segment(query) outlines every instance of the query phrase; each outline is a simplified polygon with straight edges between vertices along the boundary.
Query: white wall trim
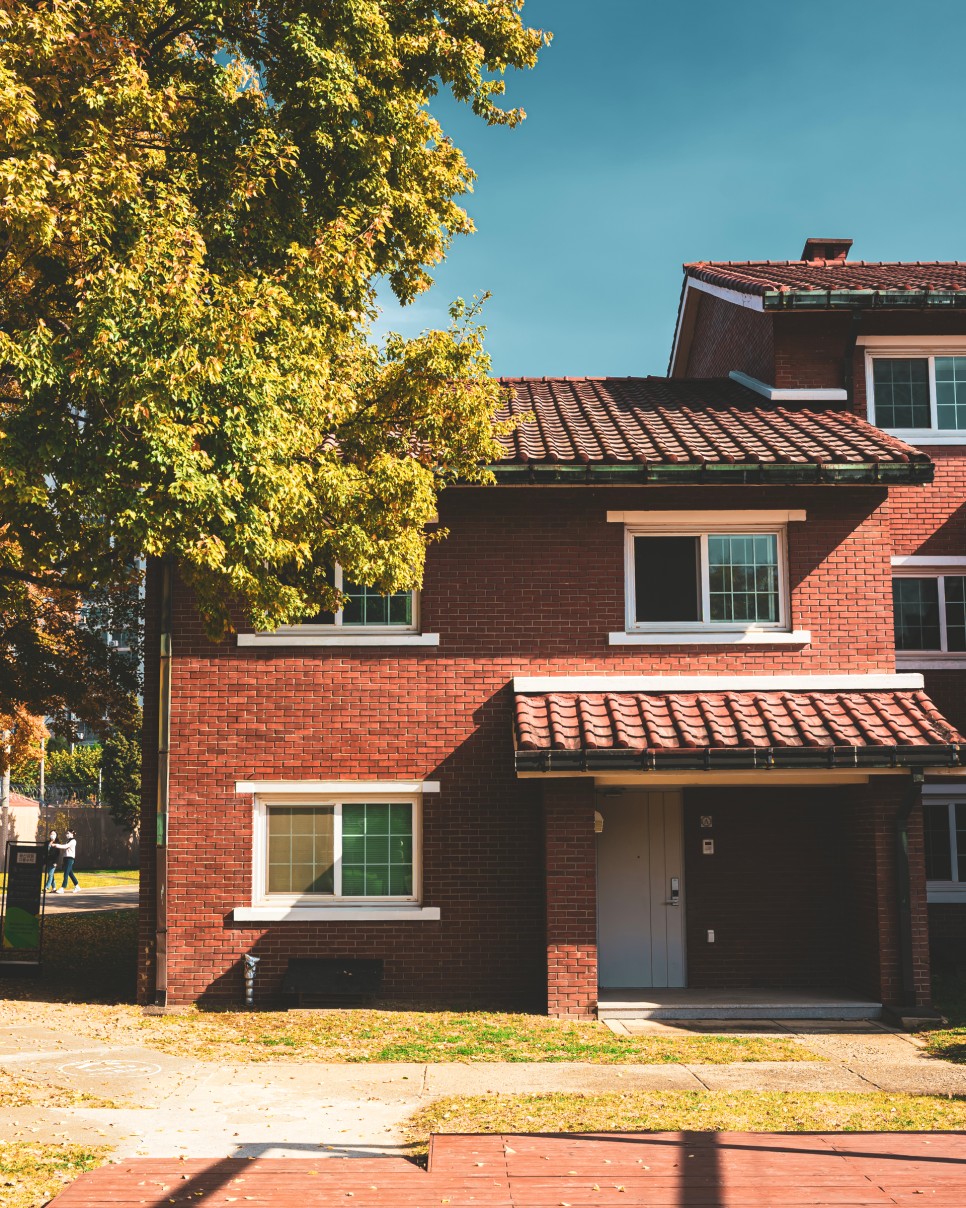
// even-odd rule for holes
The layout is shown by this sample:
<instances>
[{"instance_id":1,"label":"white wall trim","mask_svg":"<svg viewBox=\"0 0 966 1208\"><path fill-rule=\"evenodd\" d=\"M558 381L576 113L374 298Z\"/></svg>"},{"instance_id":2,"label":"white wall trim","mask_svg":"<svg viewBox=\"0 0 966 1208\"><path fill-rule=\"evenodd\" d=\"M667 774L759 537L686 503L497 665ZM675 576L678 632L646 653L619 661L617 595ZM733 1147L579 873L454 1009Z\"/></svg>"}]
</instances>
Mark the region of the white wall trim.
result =
<instances>
[{"instance_id":1,"label":"white wall trim","mask_svg":"<svg viewBox=\"0 0 966 1208\"><path fill-rule=\"evenodd\" d=\"M235 782L235 793L242 794L326 795L354 796L380 794L438 793L441 789L438 781L354 781L350 780L332 781L278 781L254 780Z\"/></svg>"},{"instance_id":2,"label":"white wall trim","mask_svg":"<svg viewBox=\"0 0 966 1208\"><path fill-rule=\"evenodd\" d=\"M539 694L593 692L699 692L722 691L791 691L914 690L923 688L922 674L761 675L729 676L700 675L696 676L627 676L602 674L579 676L516 676L513 680L513 692L520 694Z\"/></svg>"},{"instance_id":3,"label":"white wall trim","mask_svg":"<svg viewBox=\"0 0 966 1208\"><path fill-rule=\"evenodd\" d=\"M966 348L966 334L938 335L900 335L860 334L856 341L857 346L873 348L879 351L891 348L900 349L904 352L921 348L923 351L934 354L937 349L949 348L958 352Z\"/></svg>"},{"instance_id":4,"label":"white wall trim","mask_svg":"<svg viewBox=\"0 0 966 1208\"><path fill-rule=\"evenodd\" d=\"M784 631L755 629L710 631L706 628L701 631L684 631L662 632L641 630L628 632L620 631L608 633L609 646L631 646L748 645L786 645L803 646L811 643L811 632L807 630Z\"/></svg>"},{"instance_id":5,"label":"white wall trim","mask_svg":"<svg viewBox=\"0 0 966 1208\"><path fill-rule=\"evenodd\" d=\"M680 531L718 526L755 525L773 525L806 521L805 509L718 510L706 511L682 509L673 511L606 511L607 522L652 528L668 528Z\"/></svg>"},{"instance_id":6,"label":"white wall trim","mask_svg":"<svg viewBox=\"0 0 966 1208\"><path fill-rule=\"evenodd\" d=\"M235 907L233 911L233 921L237 923L291 922L330 922L339 921L362 922L439 921L441 908L415 906L371 907L331 905L323 906L272 906Z\"/></svg>"},{"instance_id":7,"label":"white wall trim","mask_svg":"<svg viewBox=\"0 0 966 1208\"><path fill-rule=\"evenodd\" d=\"M745 293L736 289L722 287L687 274L688 289L693 288L699 291L704 292L738 306L758 311L764 311L762 295L751 293Z\"/></svg>"},{"instance_id":8,"label":"white wall trim","mask_svg":"<svg viewBox=\"0 0 966 1208\"><path fill-rule=\"evenodd\" d=\"M911 567L932 568L938 570L948 567L953 568L966 567L966 556L947 556L914 555L908 556L891 557L891 564L893 568Z\"/></svg>"},{"instance_id":9,"label":"white wall trim","mask_svg":"<svg viewBox=\"0 0 966 1208\"><path fill-rule=\"evenodd\" d=\"M966 668L966 652L934 651L900 651L896 650L896 665L898 669L905 667L926 670L956 670Z\"/></svg>"},{"instance_id":10,"label":"white wall trim","mask_svg":"<svg viewBox=\"0 0 966 1208\"><path fill-rule=\"evenodd\" d=\"M283 632L237 634L238 647L435 647L440 645L440 634L394 633L390 630L384 634L347 634L345 628L338 628L328 633L295 629Z\"/></svg>"},{"instance_id":11,"label":"white wall trim","mask_svg":"<svg viewBox=\"0 0 966 1208\"><path fill-rule=\"evenodd\" d=\"M732 370L729 374L730 378L739 384L761 395L769 401L792 401L799 402L810 401L821 402L848 401L848 392L841 388L779 388L765 383L738 370Z\"/></svg>"},{"instance_id":12,"label":"white wall trim","mask_svg":"<svg viewBox=\"0 0 966 1208\"><path fill-rule=\"evenodd\" d=\"M901 429L881 428L885 433L914 446L921 450L927 447L948 446L960 446L966 444L966 430L912 429Z\"/></svg>"}]
</instances>

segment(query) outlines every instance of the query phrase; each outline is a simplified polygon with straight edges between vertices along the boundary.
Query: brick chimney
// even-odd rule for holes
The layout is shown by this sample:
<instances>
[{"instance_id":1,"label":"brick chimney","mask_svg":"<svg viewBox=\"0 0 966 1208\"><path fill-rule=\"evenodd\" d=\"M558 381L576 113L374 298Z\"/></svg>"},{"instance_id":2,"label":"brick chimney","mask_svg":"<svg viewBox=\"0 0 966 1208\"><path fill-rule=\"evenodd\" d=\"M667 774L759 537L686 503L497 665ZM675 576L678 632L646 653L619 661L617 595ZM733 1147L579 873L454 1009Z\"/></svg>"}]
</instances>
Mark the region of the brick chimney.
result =
<instances>
[{"instance_id":1,"label":"brick chimney","mask_svg":"<svg viewBox=\"0 0 966 1208\"><path fill-rule=\"evenodd\" d=\"M803 261L811 263L845 263L853 241L852 239L820 238L811 237L806 240L801 257Z\"/></svg>"}]
</instances>

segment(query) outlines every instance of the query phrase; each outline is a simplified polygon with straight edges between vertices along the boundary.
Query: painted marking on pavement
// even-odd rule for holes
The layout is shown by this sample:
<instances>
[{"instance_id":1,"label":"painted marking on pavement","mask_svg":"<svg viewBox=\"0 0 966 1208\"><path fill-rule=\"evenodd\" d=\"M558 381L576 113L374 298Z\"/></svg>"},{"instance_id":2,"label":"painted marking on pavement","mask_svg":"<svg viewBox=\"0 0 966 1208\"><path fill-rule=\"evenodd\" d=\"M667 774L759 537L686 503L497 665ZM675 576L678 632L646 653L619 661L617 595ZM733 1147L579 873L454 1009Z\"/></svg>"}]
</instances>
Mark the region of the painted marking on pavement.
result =
<instances>
[{"instance_id":1,"label":"painted marking on pavement","mask_svg":"<svg viewBox=\"0 0 966 1208\"><path fill-rule=\"evenodd\" d=\"M134 1060L112 1059L90 1059L65 1064L58 1067L61 1073L70 1073L76 1071L89 1074L112 1076L151 1076L161 1072L161 1067L155 1064Z\"/></svg>"}]
</instances>

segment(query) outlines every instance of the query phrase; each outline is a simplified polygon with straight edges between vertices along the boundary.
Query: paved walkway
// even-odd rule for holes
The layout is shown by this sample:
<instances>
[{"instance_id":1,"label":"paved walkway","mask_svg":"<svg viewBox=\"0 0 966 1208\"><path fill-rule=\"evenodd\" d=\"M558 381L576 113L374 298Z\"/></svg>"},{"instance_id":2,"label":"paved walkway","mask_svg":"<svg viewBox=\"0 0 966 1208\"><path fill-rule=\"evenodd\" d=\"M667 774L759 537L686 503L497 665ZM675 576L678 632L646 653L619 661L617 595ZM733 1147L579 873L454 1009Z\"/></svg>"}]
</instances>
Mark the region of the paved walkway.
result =
<instances>
[{"instance_id":1,"label":"paved walkway","mask_svg":"<svg viewBox=\"0 0 966 1208\"><path fill-rule=\"evenodd\" d=\"M403 1150L402 1126L407 1118L430 1099L445 1095L570 1091L699 1090L896 1091L966 1095L966 1066L928 1059L911 1038L873 1023L841 1025L798 1023L797 1039L825 1060L810 1062L753 1062L728 1065L598 1065L574 1063L376 1064L333 1064L284 1062L233 1063L199 1062L141 1047L118 1047L89 1036L75 1036L21 1024L0 1028L0 1068L49 1086L49 1103L41 1107L0 1110L0 1136L7 1140L53 1139L116 1146L118 1157L299 1157L309 1154L392 1155ZM66 1086L114 1101L118 1107L59 1106L58 1089ZM774 1027L788 1034L790 1020Z\"/></svg>"},{"instance_id":2,"label":"paved walkway","mask_svg":"<svg viewBox=\"0 0 966 1208\"><path fill-rule=\"evenodd\" d=\"M51 1203L58 1208L99 1208L129 1205L166 1208L168 1204L221 1205L235 1203L278 1208L331 1206L353 1197L355 1208L541 1208L545 1206L611 1208L797 1208L931 1205L935 1208L961 1208L966 1199L966 1134L697 1134L667 1133L566 1136L433 1137L428 1172L402 1161L224 1160L218 1162L136 1161L119 1163L82 1176Z\"/></svg>"},{"instance_id":3,"label":"paved walkway","mask_svg":"<svg viewBox=\"0 0 966 1208\"><path fill-rule=\"evenodd\" d=\"M45 897L44 909L47 916L65 913L82 913L136 908L138 904L139 887L135 884L106 887L97 886L85 887L83 883L83 874L79 874L81 881L81 889L76 894L69 889L62 894L48 891Z\"/></svg>"}]
</instances>

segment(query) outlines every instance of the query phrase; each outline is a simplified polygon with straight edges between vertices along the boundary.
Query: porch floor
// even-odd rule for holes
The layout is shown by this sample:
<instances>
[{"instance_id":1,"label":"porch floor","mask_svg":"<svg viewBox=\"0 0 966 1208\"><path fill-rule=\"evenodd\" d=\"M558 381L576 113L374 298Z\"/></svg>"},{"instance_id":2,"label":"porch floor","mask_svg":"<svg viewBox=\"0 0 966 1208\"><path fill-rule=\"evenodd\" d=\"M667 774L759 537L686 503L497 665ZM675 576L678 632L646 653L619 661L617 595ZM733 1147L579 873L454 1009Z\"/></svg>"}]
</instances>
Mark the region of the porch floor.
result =
<instances>
[{"instance_id":1,"label":"porch floor","mask_svg":"<svg viewBox=\"0 0 966 1208\"><path fill-rule=\"evenodd\" d=\"M715 990L680 988L609 988L599 990L598 1015L601 1020L770 1019L821 1019L852 1020L879 1019L883 1013L882 1003L865 1000L848 992L829 990L789 990L766 988L747 988L728 990Z\"/></svg>"}]
</instances>

